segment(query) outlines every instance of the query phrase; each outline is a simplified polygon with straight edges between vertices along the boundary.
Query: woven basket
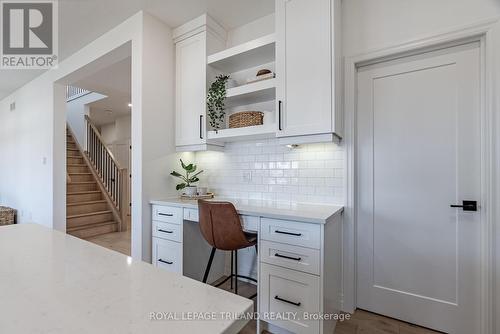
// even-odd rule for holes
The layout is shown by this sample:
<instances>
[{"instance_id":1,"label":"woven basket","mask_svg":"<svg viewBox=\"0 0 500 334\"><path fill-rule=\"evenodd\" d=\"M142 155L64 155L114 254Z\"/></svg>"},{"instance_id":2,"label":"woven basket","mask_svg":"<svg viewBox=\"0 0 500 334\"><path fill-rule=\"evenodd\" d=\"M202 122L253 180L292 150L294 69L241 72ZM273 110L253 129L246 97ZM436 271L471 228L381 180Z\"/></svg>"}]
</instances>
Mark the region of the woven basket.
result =
<instances>
[{"instance_id":1,"label":"woven basket","mask_svg":"<svg viewBox=\"0 0 500 334\"><path fill-rule=\"evenodd\" d=\"M251 111L246 111L242 112L239 112L229 115L229 128L237 128L253 126L261 125L263 124L264 114L263 112Z\"/></svg>"},{"instance_id":2,"label":"woven basket","mask_svg":"<svg viewBox=\"0 0 500 334\"><path fill-rule=\"evenodd\" d=\"M13 209L6 207L4 207L0 206L0 226L3 225L10 225L15 223L15 217L16 211Z\"/></svg>"}]
</instances>

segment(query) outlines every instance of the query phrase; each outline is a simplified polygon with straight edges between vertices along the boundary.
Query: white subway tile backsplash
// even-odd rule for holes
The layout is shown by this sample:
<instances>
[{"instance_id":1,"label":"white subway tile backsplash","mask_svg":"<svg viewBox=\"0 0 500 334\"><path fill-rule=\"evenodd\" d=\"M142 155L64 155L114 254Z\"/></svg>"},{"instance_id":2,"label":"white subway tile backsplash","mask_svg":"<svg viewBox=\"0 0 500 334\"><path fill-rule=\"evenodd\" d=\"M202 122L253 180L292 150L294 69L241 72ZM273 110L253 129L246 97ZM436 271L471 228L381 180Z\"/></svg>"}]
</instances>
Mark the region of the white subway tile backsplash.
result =
<instances>
[{"instance_id":1,"label":"white subway tile backsplash","mask_svg":"<svg viewBox=\"0 0 500 334\"><path fill-rule=\"evenodd\" d=\"M296 148L289 148L283 145L279 145L277 139L227 143L224 152L197 152L195 156L196 164L205 171L200 176L200 185L208 187L218 195L238 198L292 202L343 204L344 198L344 153L342 148L333 143L300 145Z\"/></svg>"}]
</instances>

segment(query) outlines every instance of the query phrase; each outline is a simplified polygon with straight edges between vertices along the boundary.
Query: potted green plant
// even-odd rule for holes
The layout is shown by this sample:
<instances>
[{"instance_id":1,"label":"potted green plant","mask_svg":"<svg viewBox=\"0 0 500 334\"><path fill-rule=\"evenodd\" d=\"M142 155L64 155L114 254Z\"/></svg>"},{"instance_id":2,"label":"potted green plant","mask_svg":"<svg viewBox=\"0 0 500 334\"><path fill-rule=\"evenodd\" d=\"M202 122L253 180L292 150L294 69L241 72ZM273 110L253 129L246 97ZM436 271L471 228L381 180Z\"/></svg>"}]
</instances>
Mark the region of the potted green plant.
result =
<instances>
[{"instance_id":1,"label":"potted green plant","mask_svg":"<svg viewBox=\"0 0 500 334\"><path fill-rule=\"evenodd\" d=\"M222 128L223 123L224 125L225 114L224 107L225 109L226 89L226 85L230 77L229 75L218 75L215 80L211 85L208 91L207 98L207 104L209 123L212 128L216 131Z\"/></svg>"},{"instance_id":2,"label":"potted green plant","mask_svg":"<svg viewBox=\"0 0 500 334\"><path fill-rule=\"evenodd\" d=\"M185 194L189 196L195 196L197 193L197 187L191 184L195 183L199 181L198 175L204 171L202 170L197 172L197 166L191 163L186 165L181 158L180 160L181 166L184 169L185 175L183 175L177 171L173 171L169 174L182 180L182 183L177 184L176 190L185 190Z\"/></svg>"}]
</instances>

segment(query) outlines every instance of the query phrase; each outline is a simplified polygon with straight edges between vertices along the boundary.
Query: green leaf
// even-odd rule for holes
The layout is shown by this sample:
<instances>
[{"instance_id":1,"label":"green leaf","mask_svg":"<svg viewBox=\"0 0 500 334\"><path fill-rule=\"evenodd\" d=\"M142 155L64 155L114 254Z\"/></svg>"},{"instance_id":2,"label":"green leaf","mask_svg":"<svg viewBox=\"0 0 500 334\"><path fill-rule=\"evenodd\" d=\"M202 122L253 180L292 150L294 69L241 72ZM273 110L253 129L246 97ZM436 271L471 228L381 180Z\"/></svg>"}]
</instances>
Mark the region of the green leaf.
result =
<instances>
[{"instance_id":1,"label":"green leaf","mask_svg":"<svg viewBox=\"0 0 500 334\"><path fill-rule=\"evenodd\" d=\"M181 177L183 176L179 173L175 171L173 171L169 174L175 177Z\"/></svg>"},{"instance_id":2,"label":"green leaf","mask_svg":"<svg viewBox=\"0 0 500 334\"><path fill-rule=\"evenodd\" d=\"M185 169L188 173L193 173L196 169L196 165L190 164L186 166Z\"/></svg>"},{"instance_id":3,"label":"green leaf","mask_svg":"<svg viewBox=\"0 0 500 334\"><path fill-rule=\"evenodd\" d=\"M185 188L187 186L186 183L181 183L180 185L179 183L176 187L176 190L180 190Z\"/></svg>"},{"instance_id":4,"label":"green leaf","mask_svg":"<svg viewBox=\"0 0 500 334\"><path fill-rule=\"evenodd\" d=\"M184 163L182 159L180 159L181 165L182 168L185 169L186 169L186 165Z\"/></svg>"},{"instance_id":5,"label":"green leaf","mask_svg":"<svg viewBox=\"0 0 500 334\"><path fill-rule=\"evenodd\" d=\"M193 177L195 177L204 172L204 170L202 170L192 176Z\"/></svg>"}]
</instances>

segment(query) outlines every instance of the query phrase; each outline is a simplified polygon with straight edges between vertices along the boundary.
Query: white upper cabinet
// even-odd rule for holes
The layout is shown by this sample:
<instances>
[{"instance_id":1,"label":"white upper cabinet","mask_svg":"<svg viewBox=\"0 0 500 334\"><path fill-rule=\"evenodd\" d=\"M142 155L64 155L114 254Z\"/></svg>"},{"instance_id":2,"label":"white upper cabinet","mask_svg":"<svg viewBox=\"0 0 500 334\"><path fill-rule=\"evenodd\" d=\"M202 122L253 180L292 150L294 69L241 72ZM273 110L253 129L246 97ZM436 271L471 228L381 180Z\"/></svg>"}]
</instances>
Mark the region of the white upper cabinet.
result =
<instances>
[{"instance_id":1,"label":"white upper cabinet","mask_svg":"<svg viewBox=\"0 0 500 334\"><path fill-rule=\"evenodd\" d=\"M340 2L336 0L276 0L276 48L277 96L276 100L277 106L278 137L311 136L342 136L342 129L341 108L336 107L336 83L341 84L338 80L339 52L338 28L340 24Z\"/></svg>"},{"instance_id":2,"label":"white upper cabinet","mask_svg":"<svg viewBox=\"0 0 500 334\"><path fill-rule=\"evenodd\" d=\"M178 151L195 151L211 149L217 149L217 145L207 144L206 113L207 75L207 56L209 52L219 51L225 47L225 31L207 15L203 15L174 30L174 40L176 44L176 99L175 103L176 113L176 146Z\"/></svg>"},{"instance_id":3,"label":"white upper cabinet","mask_svg":"<svg viewBox=\"0 0 500 334\"><path fill-rule=\"evenodd\" d=\"M197 145L206 144L206 131L203 125L205 115L206 87L206 32L201 32L187 39L181 41L176 44L176 146Z\"/></svg>"}]
</instances>

